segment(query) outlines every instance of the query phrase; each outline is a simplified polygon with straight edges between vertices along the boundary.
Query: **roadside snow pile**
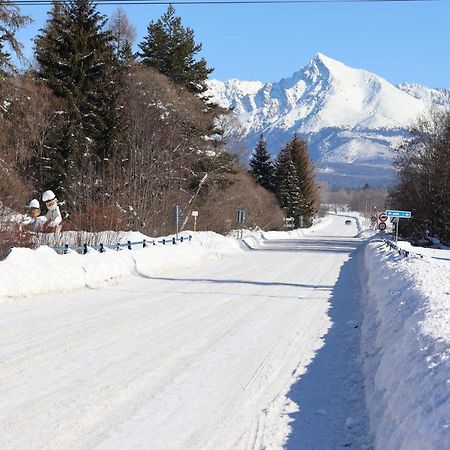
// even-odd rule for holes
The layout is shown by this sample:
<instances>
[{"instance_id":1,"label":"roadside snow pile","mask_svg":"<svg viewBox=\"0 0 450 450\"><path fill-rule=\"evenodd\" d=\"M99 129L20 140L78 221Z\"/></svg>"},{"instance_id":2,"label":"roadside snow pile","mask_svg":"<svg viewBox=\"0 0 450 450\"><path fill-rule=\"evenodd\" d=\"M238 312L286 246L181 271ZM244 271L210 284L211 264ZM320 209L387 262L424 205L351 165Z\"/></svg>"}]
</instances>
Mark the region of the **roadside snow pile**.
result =
<instances>
[{"instance_id":1,"label":"roadside snow pile","mask_svg":"<svg viewBox=\"0 0 450 450\"><path fill-rule=\"evenodd\" d=\"M408 251L436 259L442 260L446 260L450 262L450 249L446 248L442 246L444 248L438 248L418 247L411 245L409 242L401 241L397 245L401 248Z\"/></svg>"},{"instance_id":2,"label":"roadside snow pile","mask_svg":"<svg viewBox=\"0 0 450 450\"><path fill-rule=\"evenodd\" d=\"M304 229L303 231L305 235L309 235L316 232L317 231L327 227L331 225L332 219L331 215L327 215L324 217L316 219L313 226L307 229ZM337 214L338 217L341 214Z\"/></svg>"},{"instance_id":3,"label":"roadside snow pile","mask_svg":"<svg viewBox=\"0 0 450 450\"><path fill-rule=\"evenodd\" d=\"M6 260L0 262L0 296L15 297L65 291L84 287L97 288L110 282L134 276L150 277L155 275L170 274L179 269L222 258L228 255L233 255L243 251L235 239L222 236L212 232L198 232L192 233L192 240L176 245L154 245L130 251L126 249L121 251L107 250L103 253L90 249L85 256L72 251L65 255L59 255L49 247L43 246L35 250L23 248L14 248Z\"/></svg>"},{"instance_id":4,"label":"roadside snow pile","mask_svg":"<svg viewBox=\"0 0 450 450\"><path fill-rule=\"evenodd\" d=\"M375 435L376 450L399 450L448 449L450 441L450 265L426 258L412 256L404 258L376 243L367 245L366 256L366 268L368 273L366 310L362 333L362 348L365 358L366 396L370 417L371 432Z\"/></svg>"},{"instance_id":5,"label":"roadside snow pile","mask_svg":"<svg viewBox=\"0 0 450 450\"><path fill-rule=\"evenodd\" d=\"M250 249L262 249L266 241L298 240L307 239L320 235L320 232L330 226L334 217L342 218L342 224L344 224L347 219L352 219L352 223L357 229L359 234L361 229L359 213L340 214L329 213L324 217L315 219L313 225L308 228L300 228L287 231L264 231L260 230L256 231L244 231L243 243ZM347 231L351 231L354 229L349 226Z\"/></svg>"},{"instance_id":6,"label":"roadside snow pile","mask_svg":"<svg viewBox=\"0 0 450 450\"><path fill-rule=\"evenodd\" d=\"M129 232L117 231L89 232L83 231L66 231L59 233L37 233L35 236L35 240L36 244L43 246L45 245L51 247L63 247L67 244L72 248L80 247L86 244L89 246L97 246L101 243L107 246L114 246L118 243L125 244L129 241L134 242L141 242L145 239L149 245L154 239L139 232L127 231ZM186 236L186 232L182 234ZM157 238L160 240L163 238Z\"/></svg>"},{"instance_id":7,"label":"roadside snow pile","mask_svg":"<svg viewBox=\"0 0 450 450\"><path fill-rule=\"evenodd\" d=\"M265 241L270 240L296 240L300 239L304 237L304 229L294 229L296 230L282 231L273 231L265 232L261 230L259 231L254 231L245 233L242 240L247 247L251 249L261 249L264 245Z\"/></svg>"}]
</instances>

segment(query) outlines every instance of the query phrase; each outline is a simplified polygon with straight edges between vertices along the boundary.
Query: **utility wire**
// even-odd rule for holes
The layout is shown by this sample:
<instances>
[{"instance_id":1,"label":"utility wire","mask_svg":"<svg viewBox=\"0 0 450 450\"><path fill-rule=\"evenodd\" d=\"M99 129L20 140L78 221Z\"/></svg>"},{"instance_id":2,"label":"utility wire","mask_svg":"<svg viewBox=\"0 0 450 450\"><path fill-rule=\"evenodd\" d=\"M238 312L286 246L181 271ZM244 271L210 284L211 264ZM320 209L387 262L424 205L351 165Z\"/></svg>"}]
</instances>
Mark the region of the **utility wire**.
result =
<instances>
[{"instance_id":1,"label":"utility wire","mask_svg":"<svg viewBox=\"0 0 450 450\"><path fill-rule=\"evenodd\" d=\"M166 5L170 4L177 5L212 5L216 4L220 5L233 4L305 4L312 3L310 4L363 3L440 3L447 2L447 0L174 0L172 1L166 0L99 0L93 2L99 5ZM52 0L17 0L12 2L18 6L48 5L52 4ZM70 0L56 0L60 3L70 3Z\"/></svg>"}]
</instances>

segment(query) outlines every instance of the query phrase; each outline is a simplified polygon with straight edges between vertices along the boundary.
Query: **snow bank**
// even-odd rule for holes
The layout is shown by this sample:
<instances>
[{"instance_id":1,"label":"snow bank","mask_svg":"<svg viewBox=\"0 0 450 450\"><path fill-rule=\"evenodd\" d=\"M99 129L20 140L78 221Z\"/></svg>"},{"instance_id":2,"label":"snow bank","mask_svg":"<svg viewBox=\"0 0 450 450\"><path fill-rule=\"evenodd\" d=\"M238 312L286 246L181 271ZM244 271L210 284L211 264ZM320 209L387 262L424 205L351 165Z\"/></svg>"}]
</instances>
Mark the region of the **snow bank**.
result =
<instances>
[{"instance_id":1,"label":"snow bank","mask_svg":"<svg viewBox=\"0 0 450 450\"><path fill-rule=\"evenodd\" d=\"M414 246L410 243L405 241L399 241L397 245L401 248L407 251L415 253L444 261L447 260L450 264L450 249L446 248L434 248L420 247Z\"/></svg>"},{"instance_id":2,"label":"snow bank","mask_svg":"<svg viewBox=\"0 0 450 450\"><path fill-rule=\"evenodd\" d=\"M243 240L244 244L249 248L254 249L261 249L266 240L284 240L301 239L310 236L319 231L330 226L333 218L329 215L321 218L315 219L314 224L308 228L302 228L286 231L263 231L245 232Z\"/></svg>"},{"instance_id":3,"label":"snow bank","mask_svg":"<svg viewBox=\"0 0 450 450\"><path fill-rule=\"evenodd\" d=\"M126 249L119 251L107 250L103 253L90 249L85 256L72 251L65 255L59 255L49 247L42 246L35 250L24 248L14 248L6 260L0 262L0 296L15 297L65 291L84 287L97 288L105 284L133 276L151 276L170 273L182 268L221 258L228 255L232 255L243 251L235 239L222 236L212 232L198 232L190 233L194 237L189 241L175 245L154 245L130 251Z\"/></svg>"},{"instance_id":4,"label":"snow bank","mask_svg":"<svg viewBox=\"0 0 450 450\"><path fill-rule=\"evenodd\" d=\"M319 230L326 228L330 226L332 221L332 215L329 214L324 217L316 219L312 227L302 230L306 236L314 233Z\"/></svg>"},{"instance_id":5,"label":"snow bank","mask_svg":"<svg viewBox=\"0 0 450 450\"><path fill-rule=\"evenodd\" d=\"M365 358L366 396L370 417L371 431L374 435L377 450L400 450L447 449L450 441L450 265L427 258L412 257L402 258L379 243L367 245L365 262L368 275L365 319L362 331L362 348Z\"/></svg>"}]
</instances>

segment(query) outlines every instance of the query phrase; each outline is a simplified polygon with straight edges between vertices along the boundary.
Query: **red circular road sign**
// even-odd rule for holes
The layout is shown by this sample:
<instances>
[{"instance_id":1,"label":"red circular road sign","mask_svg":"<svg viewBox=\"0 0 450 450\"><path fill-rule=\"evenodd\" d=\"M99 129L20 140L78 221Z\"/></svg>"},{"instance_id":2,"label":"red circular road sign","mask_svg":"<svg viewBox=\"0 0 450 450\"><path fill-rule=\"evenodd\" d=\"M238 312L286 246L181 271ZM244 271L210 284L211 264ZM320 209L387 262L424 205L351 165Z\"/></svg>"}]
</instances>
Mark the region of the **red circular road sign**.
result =
<instances>
[{"instance_id":1,"label":"red circular road sign","mask_svg":"<svg viewBox=\"0 0 450 450\"><path fill-rule=\"evenodd\" d=\"M382 222L386 222L388 220L388 216L384 213L381 213L378 218L380 218L378 219Z\"/></svg>"},{"instance_id":2,"label":"red circular road sign","mask_svg":"<svg viewBox=\"0 0 450 450\"><path fill-rule=\"evenodd\" d=\"M384 222L380 222L378 226L378 227L380 231L384 231L386 228L386 223Z\"/></svg>"}]
</instances>

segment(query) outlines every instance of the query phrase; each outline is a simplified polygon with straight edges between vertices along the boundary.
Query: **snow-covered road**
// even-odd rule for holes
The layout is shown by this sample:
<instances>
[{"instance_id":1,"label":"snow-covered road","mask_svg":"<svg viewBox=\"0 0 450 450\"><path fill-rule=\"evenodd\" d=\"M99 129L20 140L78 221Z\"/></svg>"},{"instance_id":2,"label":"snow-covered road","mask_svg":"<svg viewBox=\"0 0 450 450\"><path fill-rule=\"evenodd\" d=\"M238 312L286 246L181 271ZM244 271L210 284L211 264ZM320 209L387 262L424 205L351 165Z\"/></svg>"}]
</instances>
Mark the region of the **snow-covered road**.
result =
<instances>
[{"instance_id":1,"label":"snow-covered road","mask_svg":"<svg viewBox=\"0 0 450 450\"><path fill-rule=\"evenodd\" d=\"M301 240L266 240L261 249L194 268L169 273L153 278L135 279L97 290L86 289L25 299L0 299L0 449L178 449L182 450L219 449L280 448L288 433L288 412L294 409L288 394L292 384L304 372L323 342L322 338L332 326L329 308L342 266L359 245L356 225L344 225L344 217L333 217L329 224ZM293 418L292 427L298 440L303 432ZM317 435L317 449L326 448ZM349 292L349 297L358 296L358 292Z\"/></svg>"}]
</instances>

